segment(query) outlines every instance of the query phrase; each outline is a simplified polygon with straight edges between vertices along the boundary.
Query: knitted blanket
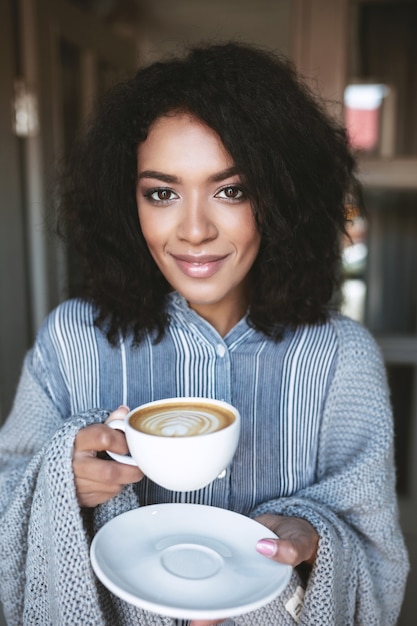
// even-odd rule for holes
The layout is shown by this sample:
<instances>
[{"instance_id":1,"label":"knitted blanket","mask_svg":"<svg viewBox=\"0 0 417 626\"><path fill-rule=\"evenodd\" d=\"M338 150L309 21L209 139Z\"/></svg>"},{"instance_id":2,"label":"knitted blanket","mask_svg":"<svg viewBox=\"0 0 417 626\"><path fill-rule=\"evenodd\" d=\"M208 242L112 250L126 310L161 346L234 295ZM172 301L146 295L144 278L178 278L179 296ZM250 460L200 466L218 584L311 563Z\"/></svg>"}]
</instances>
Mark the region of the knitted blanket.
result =
<instances>
[{"instance_id":1,"label":"knitted blanket","mask_svg":"<svg viewBox=\"0 0 417 626\"><path fill-rule=\"evenodd\" d=\"M0 562L1 598L9 626L29 625L54 626L174 625L175 621L133 607L110 593L96 578L90 564L89 549L92 536L108 519L140 505L133 485L126 487L121 494L95 509L81 510L77 502L72 471L72 454L74 438L79 429L91 423L104 421L109 413L96 409L64 421L25 365L20 384L25 391L18 394L10 417L0 433L0 513L1 517ZM408 566L407 556L398 524L394 488L395 479L392 457L392 435L389 420L374 421L381 411L386 411L387 397L380 397L381 407L367 419L366 403L361 398L369 382L364 371L358 373L357 410L353 412L358 423L347 428L337 410L356 400L341 383L353 354L347 349L345 355L342 349L323 420L318 469L319 479L317 483L290 497L267 502L252 513L253 517L266 512L298 516L310 520L320 535L318 555L308 582L301 614L297 616L286 605L302 582L295 571L286 590L275 601L252 613L234 618L234 623L241 626L306 625L311 626L344 625L390 626L396 623L401 605ZM356 348L366 350L366 344Z\"/></svg>"}]
</instances>

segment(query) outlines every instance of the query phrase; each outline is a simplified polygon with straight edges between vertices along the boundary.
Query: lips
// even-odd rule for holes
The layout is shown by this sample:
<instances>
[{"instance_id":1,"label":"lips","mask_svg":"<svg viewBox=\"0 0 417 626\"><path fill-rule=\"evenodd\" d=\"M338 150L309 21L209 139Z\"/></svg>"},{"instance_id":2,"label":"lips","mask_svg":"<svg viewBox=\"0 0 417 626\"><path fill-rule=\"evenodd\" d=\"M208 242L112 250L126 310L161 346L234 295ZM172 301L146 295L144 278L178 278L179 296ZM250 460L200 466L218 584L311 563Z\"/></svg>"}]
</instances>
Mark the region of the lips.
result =
<instances>
[{"instance_id":1,"label":"lips","mask_svg":"<svg viewBox=\"0 0 417 626\"><path fill-rule=\"evenodd\" d=\"M203 255L199 256L193 255L171 255L178 268L187 276L193 278L209 278L215 274L223 265L229 255Z\"/></svg>"}]
</instances>

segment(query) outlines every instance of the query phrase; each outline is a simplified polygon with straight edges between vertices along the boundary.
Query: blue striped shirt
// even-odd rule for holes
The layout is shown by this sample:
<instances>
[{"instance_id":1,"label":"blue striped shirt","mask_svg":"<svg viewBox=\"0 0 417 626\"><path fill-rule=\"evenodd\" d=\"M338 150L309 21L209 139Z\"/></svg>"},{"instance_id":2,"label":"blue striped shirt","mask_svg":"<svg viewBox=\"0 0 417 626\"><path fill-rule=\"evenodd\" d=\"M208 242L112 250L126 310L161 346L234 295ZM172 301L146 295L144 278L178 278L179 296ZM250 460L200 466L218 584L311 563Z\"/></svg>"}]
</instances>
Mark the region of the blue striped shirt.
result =
<instances>
[{"instance_id":1,"label":"blue striped shirt","mask_svg":"<svg viewBox=\"0 0 417 626\"><path fill-rule=\"evenodd\" d=\"M169 306L170 322L163 339L157 344L150 335L138 346L133 346L131 337L121 338L117 346L111 346L102 331L94 325L94 308L83 300L71 300L64 303L51 313L39 333L33 353L33 367L36 376L64 418L92 408L115 410L121 403L134 407L146 402L168 397L193 396L216 398L232 403L241 412L242 422L240 442L233 462L224 475L205 488L195 492L179 493L168 491L145 479L137 485L142 504L165 502L191 502L223 507L248 515L259 503L292 494L314 482L321 420L337 357L337 338L333 320L319 326L307 326L285 331L281 341L275 342L250 326L244 318L223 338L214 328L190 309L179 293L170 295Z\"/></svg>"}]
</instances>

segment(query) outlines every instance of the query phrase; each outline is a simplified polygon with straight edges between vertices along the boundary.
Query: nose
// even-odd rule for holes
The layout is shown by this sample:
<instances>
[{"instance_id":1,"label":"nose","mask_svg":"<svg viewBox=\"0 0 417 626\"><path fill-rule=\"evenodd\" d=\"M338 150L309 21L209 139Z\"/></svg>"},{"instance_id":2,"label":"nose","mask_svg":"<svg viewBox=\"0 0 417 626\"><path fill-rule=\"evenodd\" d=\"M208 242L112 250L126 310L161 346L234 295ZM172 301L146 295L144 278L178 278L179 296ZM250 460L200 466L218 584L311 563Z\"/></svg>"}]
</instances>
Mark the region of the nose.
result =
<instances>
[{"instance_id":1,"label":"nose","mask_svg":"<svg viewBox=\"0 0 417 626\"><path fill-rule=\"evenodd\" d=\"M216 238L218 233L216 225L210 212L209 203L200 197L195 197L183 202L181 217L178 224L177 233L179 239L184 240L196 245Z\"/></svg>"}]
</instances>

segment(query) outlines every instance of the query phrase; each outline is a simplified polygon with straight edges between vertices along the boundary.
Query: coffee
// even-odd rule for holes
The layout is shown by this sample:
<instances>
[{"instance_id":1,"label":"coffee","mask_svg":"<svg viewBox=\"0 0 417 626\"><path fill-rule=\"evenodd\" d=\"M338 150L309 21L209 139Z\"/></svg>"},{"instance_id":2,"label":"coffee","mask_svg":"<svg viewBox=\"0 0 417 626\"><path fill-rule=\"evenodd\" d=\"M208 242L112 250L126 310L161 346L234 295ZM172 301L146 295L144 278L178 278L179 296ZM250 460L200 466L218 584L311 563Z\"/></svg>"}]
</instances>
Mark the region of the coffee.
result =
<instances>
[{"instance_id":1,"label":"coffee","mask_svg":"<svg viewBox=\"0 0 417 626\"><path fill-rule=\"evenodd\" d=\"M130 418L129 423L135 429L146 434L163 437L189 437L212 433L223 429L231 425L235 420L235 415L226 408L208 405L203 402L190 404L189 402L169 404L164 406L146 407L135 412Z\"/></svg>"},{"instance_id":2,"label":"coffee","mask_svg":"<svg viewBox=\"0 0 417 626\"><path fill-rule=\"evenodd\" d=\"M108 453L115 461L139 467L148 478L164 488L176 491L191 491L203 488L218 477L221 472L229 465L235 453L239 439L241 418L238 410L227 402L206 398L188 397L162 399L144 404L135 408L122 420L115 420L108 422L108 426L125 432L130 455L121 455L108 450Z\"/></svg>"}]
</instances>

